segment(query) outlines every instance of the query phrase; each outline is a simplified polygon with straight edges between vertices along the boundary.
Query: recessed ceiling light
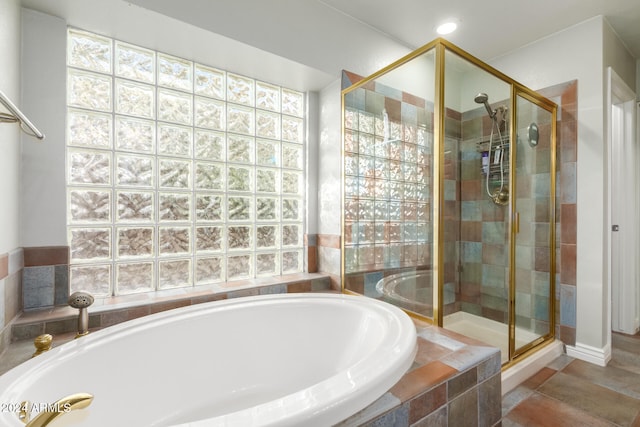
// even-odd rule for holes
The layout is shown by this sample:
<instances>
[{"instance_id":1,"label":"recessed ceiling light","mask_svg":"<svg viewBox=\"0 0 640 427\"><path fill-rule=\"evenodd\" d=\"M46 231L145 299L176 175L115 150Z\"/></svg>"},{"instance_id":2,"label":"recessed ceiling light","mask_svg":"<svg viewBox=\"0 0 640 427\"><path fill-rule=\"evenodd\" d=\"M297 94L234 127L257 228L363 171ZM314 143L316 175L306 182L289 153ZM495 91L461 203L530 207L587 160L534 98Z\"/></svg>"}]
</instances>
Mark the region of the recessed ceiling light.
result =
<instances>
[{"instance_id":1,"label":"recessed ceiling light","mask_svg":"<svg viewBox=\"0 0 640 427\"><path fill-rule=\"evenodd\" d=\"M452 20L440 24L436 29L436 32L441 35L444 35L449 34L455 31L456 30L458 25L456 21Z\"/></svg>"}]
</instances>

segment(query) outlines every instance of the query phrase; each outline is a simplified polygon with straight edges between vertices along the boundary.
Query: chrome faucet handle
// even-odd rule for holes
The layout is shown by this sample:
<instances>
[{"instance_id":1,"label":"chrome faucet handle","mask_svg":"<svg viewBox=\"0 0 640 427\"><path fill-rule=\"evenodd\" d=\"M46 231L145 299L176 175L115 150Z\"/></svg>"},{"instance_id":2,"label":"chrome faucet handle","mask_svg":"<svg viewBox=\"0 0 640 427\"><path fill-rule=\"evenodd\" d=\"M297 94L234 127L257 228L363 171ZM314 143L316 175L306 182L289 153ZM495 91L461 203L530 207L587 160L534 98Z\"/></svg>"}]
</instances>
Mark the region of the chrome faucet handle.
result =
<instances>
[{"instance_id":1,"label":"chrome faucet handle","mask_svg":"<svg viewBox=\"0 0 640 427\"><path fill-rule=\"evenodd\" d=\"M22 403L22 407L19 413L19 418L27 425L24 427L44 427L57 418L73 410L82 409L88 407L93 401L93 395L86 393L79 393L67 396L47 406L46 410L39 413L32 419L30 419L30 413L32 404L27 401Z\"/></svg>"}]
</instances>

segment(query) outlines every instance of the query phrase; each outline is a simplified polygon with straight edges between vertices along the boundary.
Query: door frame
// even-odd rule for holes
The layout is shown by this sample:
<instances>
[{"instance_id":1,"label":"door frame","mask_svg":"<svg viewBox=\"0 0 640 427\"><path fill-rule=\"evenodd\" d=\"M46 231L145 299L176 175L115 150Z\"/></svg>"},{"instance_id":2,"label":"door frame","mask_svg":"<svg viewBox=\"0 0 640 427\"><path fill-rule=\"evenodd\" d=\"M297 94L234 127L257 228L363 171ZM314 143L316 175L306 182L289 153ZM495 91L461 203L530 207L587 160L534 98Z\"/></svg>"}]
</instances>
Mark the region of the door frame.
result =
<instances>
[{"instance_id":1,"label":"door frame","mask_svg":"<svg viewBox=\"0 0 640 427\"><path fill-rule=\"evenodd\" d=\"M636 95L615 72L612 68L607 68L607 102L606 106L607 130L607 228L608 232L607 247L607 275L609 286L608 318L609 322L608 342L611 343L611 330L635 335L640 325L639 311L640 303L640 276L637 264L640 243L638 222L640 218L639 213L640 186L638 182L639 152L636 130L637 109L636 104ZM619 231L614 231L615 226L619 227Z\"/></svg>"}]
</instances>

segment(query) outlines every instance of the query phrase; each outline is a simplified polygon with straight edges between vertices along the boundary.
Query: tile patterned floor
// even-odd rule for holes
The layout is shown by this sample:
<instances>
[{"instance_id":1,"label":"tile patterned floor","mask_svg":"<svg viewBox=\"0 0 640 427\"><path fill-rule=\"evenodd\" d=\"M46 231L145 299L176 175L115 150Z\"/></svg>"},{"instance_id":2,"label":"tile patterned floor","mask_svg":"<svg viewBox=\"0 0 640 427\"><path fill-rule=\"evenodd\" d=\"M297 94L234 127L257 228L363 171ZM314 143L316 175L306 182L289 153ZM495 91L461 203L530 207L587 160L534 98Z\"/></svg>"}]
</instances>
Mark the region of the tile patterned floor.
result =
<instances>
[{"instance_id":1,"label":"tile patterned floor","mask_svg":"<svg viewBox=\"0 0 640 427\"><path fill-rule=\"evenodd\" d=\"M601 367L562 355L547 366L503 397L502 410L502 427L510 427L559 426L563 427L604 426L627 426L640 427L640 335L631 336L613 333L612 359L606 367Z\"/></svg>"}]
</instances>

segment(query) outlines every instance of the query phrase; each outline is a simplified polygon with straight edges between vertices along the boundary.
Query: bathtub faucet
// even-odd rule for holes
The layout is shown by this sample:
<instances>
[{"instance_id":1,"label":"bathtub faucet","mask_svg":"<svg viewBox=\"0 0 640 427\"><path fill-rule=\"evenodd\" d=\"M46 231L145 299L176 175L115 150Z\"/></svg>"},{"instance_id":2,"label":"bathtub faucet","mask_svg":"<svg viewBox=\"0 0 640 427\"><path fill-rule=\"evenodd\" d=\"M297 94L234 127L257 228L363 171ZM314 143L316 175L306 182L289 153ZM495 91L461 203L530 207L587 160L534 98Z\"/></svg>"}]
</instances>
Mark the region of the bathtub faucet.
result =
<instances>
[{"instance_id":1,"label":"bathtub faucet","mask_svg":"<svg viewBox=\"0 0 640 427\"><path fill-rule=\"evenodd\" d=\"M50 424L52 421L70 411L88 407L93 402L93 395L86 393L78 393L63 398L52 404L48 405L46 409L38 413L32 420L30 419L31 409L34 405L27 401L22 403L22 409L19 414L19 418L27 425L24 427L44 427Z\"/></svg>"},{"instance_id":2,"label":"bathtub faucet","mask_svg":"<svg viewBox=\"0 0 640 427\"><path fill-rule=\"evenodd\" d=\"M88 334L88 327L89 321L88 312L87 308L94 302L94 297L90 294L86 292L78 291L70 295L68 299L68 303L71 307L79 309L78 326L78 331L75 338L78 338L87 334Z\"/></svg>"}]
</instances>

